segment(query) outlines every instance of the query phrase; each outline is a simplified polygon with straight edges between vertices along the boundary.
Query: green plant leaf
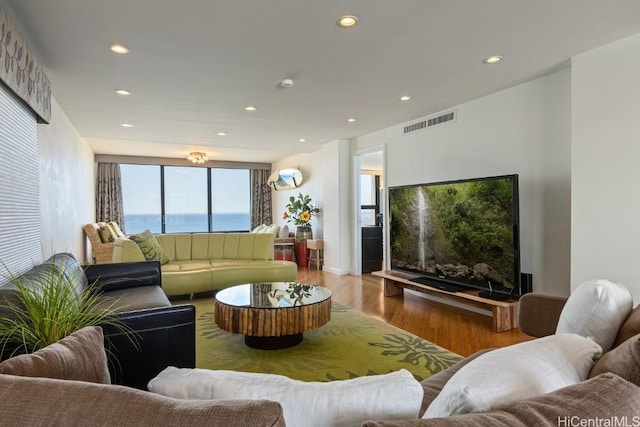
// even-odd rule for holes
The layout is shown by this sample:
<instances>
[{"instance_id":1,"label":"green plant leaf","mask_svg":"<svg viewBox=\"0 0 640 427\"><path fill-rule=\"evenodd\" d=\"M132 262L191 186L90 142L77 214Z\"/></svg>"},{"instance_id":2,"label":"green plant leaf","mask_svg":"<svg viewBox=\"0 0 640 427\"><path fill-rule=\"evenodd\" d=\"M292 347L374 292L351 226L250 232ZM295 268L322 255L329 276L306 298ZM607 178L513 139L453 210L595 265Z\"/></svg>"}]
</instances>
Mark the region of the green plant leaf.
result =
<instances>
[{"instance_id":1,"label":"green plant leaf","mask_svg":"<svg viewBox=\"0 0 640 427\"><path fill-rule=\"evenodd\" d=\"M3 302L3 308L9 313L0 319L0 347L3 354L9 349L12 355L20 353L30 353L54 343L78 330L88 326L110 325L128 335L133 344L137 346L138 335L114 314L117 300L107 301L98 294L91 291L91 287L78 289L75 284L79 274L84 274L80 268L73 271L72 277L67 277L62 269L52 263L48 265L40 265L37 271L33 270L27 274L15 276L9 273L10 282L17 297L17 303Z\"/></svg>"}]
</instances>

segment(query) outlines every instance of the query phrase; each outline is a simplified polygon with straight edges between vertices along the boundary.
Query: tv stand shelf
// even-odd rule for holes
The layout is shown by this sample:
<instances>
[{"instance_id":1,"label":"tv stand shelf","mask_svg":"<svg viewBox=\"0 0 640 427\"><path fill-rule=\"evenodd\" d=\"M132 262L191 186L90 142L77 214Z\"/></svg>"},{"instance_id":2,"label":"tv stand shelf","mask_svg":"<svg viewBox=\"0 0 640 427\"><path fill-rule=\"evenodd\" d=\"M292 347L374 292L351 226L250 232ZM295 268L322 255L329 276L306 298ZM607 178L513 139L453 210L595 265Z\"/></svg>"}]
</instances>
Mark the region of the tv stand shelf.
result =
<instances>
[{"instance_id":1,"label":"tv stand shelf","mask_svg":"<svg viewBox=\"0 0 640 427\"><path fill-rule=\"evenodd\" d=\"M402 295L404 288L406 288L448 299L454 300L462 303L491 311L492 315L492 327L495 332L502 332L517 328L517 315L518 301L514 299L503 301L498 301L486 298L480 297L477 290L467 290L456 292L448 292L430 286L410 281L417 276L390 270L372 272L371 274L384 279L384 293L385 297Z\"/></svg>"}]
</instances>

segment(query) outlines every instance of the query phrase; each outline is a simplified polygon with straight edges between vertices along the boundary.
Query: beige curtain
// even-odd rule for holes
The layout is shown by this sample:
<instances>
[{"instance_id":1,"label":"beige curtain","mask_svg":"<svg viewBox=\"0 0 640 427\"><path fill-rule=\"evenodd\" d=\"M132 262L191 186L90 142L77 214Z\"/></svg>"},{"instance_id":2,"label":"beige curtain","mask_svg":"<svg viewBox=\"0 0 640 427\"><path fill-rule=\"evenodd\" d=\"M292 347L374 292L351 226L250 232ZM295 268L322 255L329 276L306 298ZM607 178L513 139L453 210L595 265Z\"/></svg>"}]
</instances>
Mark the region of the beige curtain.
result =
<instances>
[{"instance_id":1,"label":"beige curtain","mask_svg":"<svg viewBox=\"0 0 640 427\"><path fill-rule=\"evenodd\" d=\"M126 232L124 221L121 176L119 164L111 163L98 163L97 171L96 194L96 221L102 221L106 222L113 221L119 225L123 232Z\"/></svg>"},{"instance_id":2,"label":"beige curtain","mask_svg":"<svg viewBox=\"0 0 640 427\"><path fill-rule=\"evenodd\" d=\"M267 183L268 178L270 174L269 170L250 169L251 201L251 230L262 224L272 224L272 202L271 189Z\"/></svg>"}]
</instances>

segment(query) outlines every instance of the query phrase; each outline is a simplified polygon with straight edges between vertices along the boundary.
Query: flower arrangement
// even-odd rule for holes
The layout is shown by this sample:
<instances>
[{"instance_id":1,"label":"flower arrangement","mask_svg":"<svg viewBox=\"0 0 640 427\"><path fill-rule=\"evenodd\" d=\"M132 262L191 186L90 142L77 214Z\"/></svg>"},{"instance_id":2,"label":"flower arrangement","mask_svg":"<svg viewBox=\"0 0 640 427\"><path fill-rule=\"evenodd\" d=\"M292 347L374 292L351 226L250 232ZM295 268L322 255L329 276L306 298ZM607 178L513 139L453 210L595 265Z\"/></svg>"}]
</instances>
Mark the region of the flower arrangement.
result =
<instances>
[{"instance_id":1,"label":"flower arrangement","mask_svg":"<svg viewBox=\"0 0 640 427\"><path fill-rule=\"evenodd\" d=\"M311 198L307 195L300 193L297 198L293 196L290 197L289 202L286 206L286 209L283 215L283 219L293 223L297 226L304 227L309 227L313 214L319 213L319 209L311 204Z\"/></svg>"}]
</instances>

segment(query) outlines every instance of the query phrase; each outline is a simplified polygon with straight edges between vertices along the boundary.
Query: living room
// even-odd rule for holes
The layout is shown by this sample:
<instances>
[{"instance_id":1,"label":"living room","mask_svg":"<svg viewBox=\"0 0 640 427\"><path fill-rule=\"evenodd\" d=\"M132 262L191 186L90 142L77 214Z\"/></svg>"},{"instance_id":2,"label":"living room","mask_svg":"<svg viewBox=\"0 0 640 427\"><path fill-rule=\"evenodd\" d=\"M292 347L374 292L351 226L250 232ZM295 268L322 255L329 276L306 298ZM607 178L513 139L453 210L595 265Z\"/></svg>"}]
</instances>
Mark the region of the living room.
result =
<instances>
[{"instance_id":1,"label":"living room","mask_svg":"<svg viewBox=\"0 0 640 427\"><path fill-rule=\"evenodd\" d=\"M636 164L640 151L636 142L640 133L638 94L640 87L640 26L637 22L640 11L634 2L615 2L624 12L606 19L618 21L617 31L611 30L606 39L585 39L582 50L556 60L555 67L536 69L535 76L524 80L505 81L499 90L474 94L456 103L445 93L465 90L469 80L481 79L492 70L478 58L478 75L459 75L460 85L442 88L437 106L358 135L331 139L312 151L290 149L290 153L271 162L272 170L295 166L303 171L306 179L300 191L311 195L322 208L314 226L314 234L326 240L324 271L342 276L354 272L353 157L373 151L384 151L384 187L517 173L520 179L521 269L533 275L534 291L566 296L587 279L604 278L625 284L636 301L640 301L640 284L635 266L640 233L635 214L640 205L635 183L640 177ZM35 162L39 171L39 225L36 254L68 250L81 259L86 259L86 244L81 225L95 221L95 156L102 153L92 148L70 117L77 112L64 110L64 87L53 87L50 124L37 124L37 159L25 159L14 153L16 162ZM457 120L403 136L403 126L454 110ZM283 223L279 216L289 197L299 191L273 192L273 221ZM38 47L42 35L15 16L24 37ZM55 73L57 59L35 50L45 69ZM5 0L0 4L12 13L16 2ZM504 66L517 52L504 53Z\"/></svg>"},{"instance_id":2,"label":"living room","mask_svg":"<svg viewBox=\"0 0 640 427\"><path fill-rule=\"evenodd\" d=\"M321 218L316 221L316 235L332 243L326 252L326 271L343 274L353 271L351 201L353 189L351 171L352 155L376 149L385 151L385 186L389 186L516 173L520 174L522 271L533 274L535 290L567 296L572 287L591 277L607 277L628 284L636 297L640 297L635 278L633 255L639 231L633 225L634 202L632 185L635 167L624 167L636 158L632 139L637 132L635 124L627 118L638 108L625 95L633 92L637 37L633 36L601 46L595 46L558 64L559 70L524 83L513 82L512 87L459 104L441 106L457 112L457 121L402 137L401 123L352 138L327 142L318 150L291 155L272 161L272 170L296 165L306 171L304 189L322 208ZM51 124L38 126L40 177L41 244L44 254L65 248L84 258L84 239L80 231L82 224L94 221L94 151L78 132L58 102L54 89ZM280 221L280 213L292 192L273 193L274 223ZM617 66L617 54L624 59L625 67ZM439 111L432 111L426 117L437 115ZM340 172L325 174L326 169ZM621 25L620 31L631 31Z\"/></svg>"}]
</instances>

